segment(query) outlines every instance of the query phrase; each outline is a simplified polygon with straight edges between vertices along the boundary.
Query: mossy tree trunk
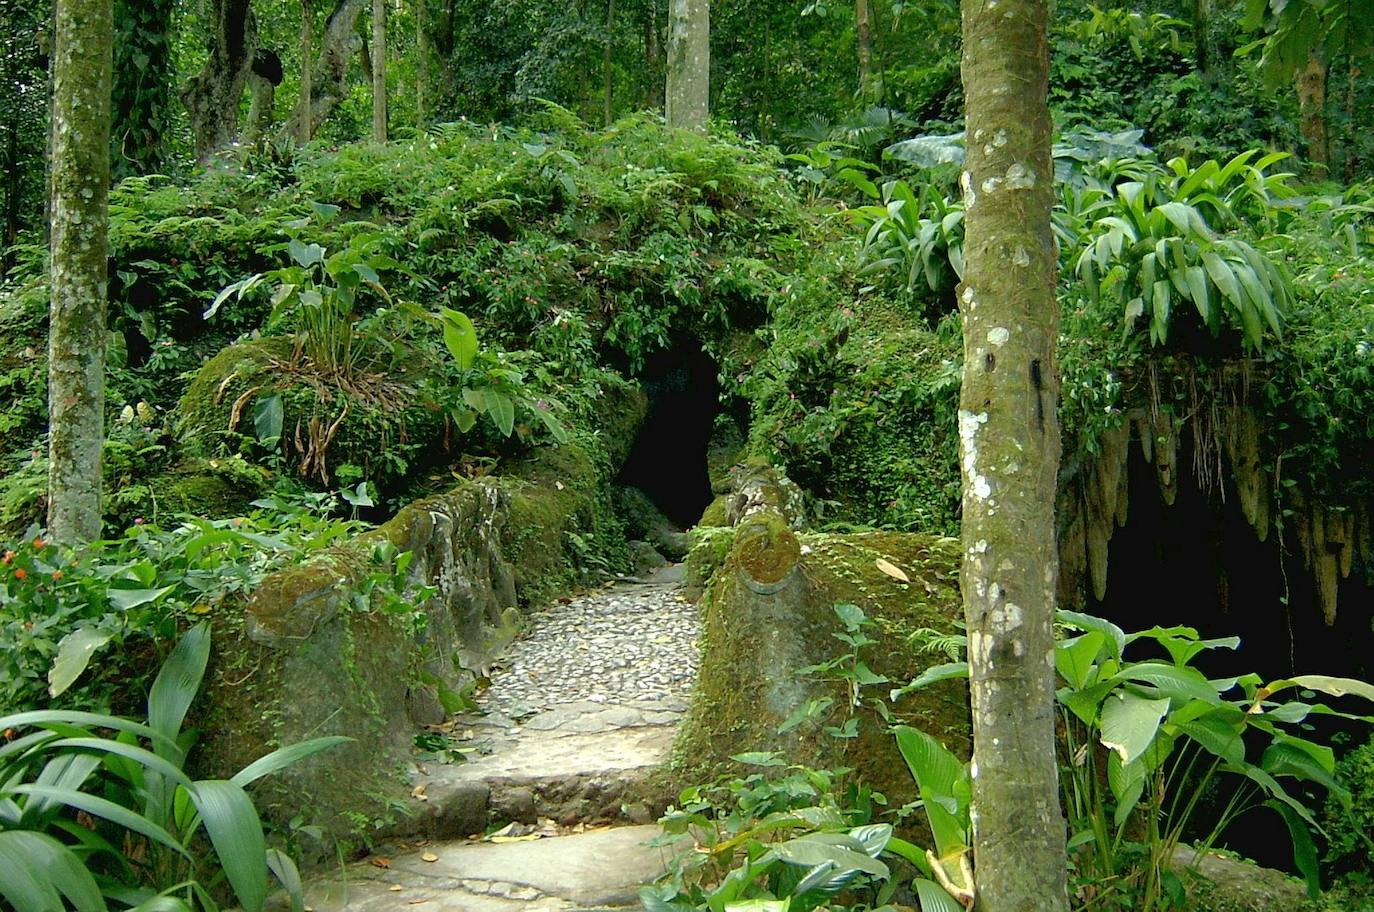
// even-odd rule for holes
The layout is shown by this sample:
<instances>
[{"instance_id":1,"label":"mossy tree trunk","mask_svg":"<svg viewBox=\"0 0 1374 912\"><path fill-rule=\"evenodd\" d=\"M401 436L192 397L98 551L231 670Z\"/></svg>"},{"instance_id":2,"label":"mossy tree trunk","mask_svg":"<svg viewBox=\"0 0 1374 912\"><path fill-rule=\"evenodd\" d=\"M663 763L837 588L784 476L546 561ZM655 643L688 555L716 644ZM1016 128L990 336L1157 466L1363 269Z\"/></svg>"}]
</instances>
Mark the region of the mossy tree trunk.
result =
<instances>
[{"instance_id":1,"label":"mossy tree trunk","mask_svg":"<svg viewBox=\"0 0 1374 912\"><path fill-rule=\"evenodd\" d=\"M237 137L239 108L257 47L257 33L250 0L215 0L211 12L211 37L208 57L200 72L190 79L182 91L182 99L188 111L196 155L201 160L230 145Z\"/></svg>"},{"instance_id":2,"label":"mossy tree trunk","mask_svg":"<svg viewBox=\"0 0 1374 912\"><path fill-rule=\"evenodd\" d=\"M309 115L311 110L313 91L313 10L311 0L302 0L301 59L300 93L296 117L296 135L300 143L308 143L312 137L312 119Z\"/></svg>"},{"instance_id":3,"label":"mossy tree trunk","mask_svg":"<svg viewBox=\"0 0 1374 912\"><path fill-rule=\"evenodd\" d=\"M52 537L73 545L98 538L101 530L101 453L103 440L105 327L106 323L108 198L110 175L110 137L113 13L111 0L57 0L51 135L52 167L50 182L52 225L50 270L49 393L50 426L48 527Z\"/></svg>"},{"instance_id":4,"label":"mossy tree trunk","mask_svg":"<svg viewBox=\"0 0 1374 912\"><path fill-rule=\"evenodd\" d=\"M668 126L699 130L705 127L709 109L710 30L709 23L709 0L669 0L669 31L667 47L667 69L665 99L665 113Z\"/></svg>"},{"instance_id":5,"label":"mossy tree trunk","mask_svg":"<svg viewBox=\"0 0 1374 912\"><path fill-rule=\"evenodd\" d=\"M855 10L859 77L859 97L866 104L877 104L879 95L877 79L874 70L873 26L869 0L856 0Z\"/></svg>"},{"instance_id":6,"label":"mossy tree trunk","mask_svg":"<svg viewBox=\"0 0 1374 912\"><path fill-rule=\"evenodd\" d=\"M427 19L426 0L415 0L416 56L416 103L417 129L422 133L429 127L426 107L428 94L429 68L429 50L427 30Z\"/></svg>"},{"instance_id":7,"label":"mossy tree trunk","mask_svg":"<svg viewBox=\"0 0 1374 912\"><path fill-rule=\"evenodd\" d=\"M1328 64L1320 48L1313 47L1309 52L1306 62L1296 73L1296 89L1299 103L1300 119L1300 131L1306 146L1307 157L1318 177L1327 177L1330 162L1326 112Z\"/></svg>"},{"instance_id":8,"label":"mossy tree trunk","mask_svg":"<svg viewBox=\"0 0 1374 912\"><path fill-rule=\"evenodd\" d=\"M1049 0L963 0L963 81L967 102L967 162L962 179L966 205L965 275L959 291L963 324L964 368L959 415L963 485L963 559L961 582L968 635L974 742L973 842L979 911L985 912L1035 912L1067 909L1065 826L1059 807L1054 725L1053 617L1057 564L1053 510L1060 450L1056 348L1059 319L1055 292L1057 263L1051 225L1054 173L1051 155L1051 120L1047 101Z\"/></svg>"},{"instance_id":9,"label":"mossy tree trunk","mask_svg":"<svg viewBox=\"0 0 1374 912\"><path fill-rule=\"evenodd\" d=\"M379 143L386 143L387 137L386 58L387 54L386 31L386 11L385 0L372 0L372 124L373 140Z\"/></svg>"},{"instance_id":10,"label":"mossy tree trunk","mask_svg":"<svg viewBox=\"0 0 1374 912\"><path fill-rule=\"evenodd\" d=\"M351 62L364 43L358 24L358 19L367 7L368 0L338 0L324 25L319 54L312 68L312 79L309 110L297 110L286 126L287 132L299 136L304 131L311 135L348 93L348 78ZM308 118L308 124L302 124L302 118Z\"/></svg>"}]
</instances>

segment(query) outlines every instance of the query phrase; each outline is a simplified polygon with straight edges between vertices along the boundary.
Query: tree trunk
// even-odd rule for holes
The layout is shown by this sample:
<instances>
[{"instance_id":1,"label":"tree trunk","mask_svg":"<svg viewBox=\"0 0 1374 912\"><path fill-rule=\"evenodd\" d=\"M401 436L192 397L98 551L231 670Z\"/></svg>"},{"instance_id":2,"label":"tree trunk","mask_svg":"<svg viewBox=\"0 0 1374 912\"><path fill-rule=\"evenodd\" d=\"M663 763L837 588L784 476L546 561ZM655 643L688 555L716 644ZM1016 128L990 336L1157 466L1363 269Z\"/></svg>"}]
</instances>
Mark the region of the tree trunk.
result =
<instances>
[{"instance_id":1,"label":"tree trunk","mask_svg":"<svg viewBox=\"0 0 1374 912\"><path fill-rule=\"evenodd\" d=\"M876 104L875 79L873 64L873 34L869 0L856 0L856 25L859 73L859 97L866 106Z\"/></svg>"},{"instance_id":2,"label":"tree trunk","mask_svg":"<svg viewBox=\"0 0 1374 912\"><path fill-rule=\"evenodd\" d=\"M351 60L363 43L358 27L358 19L367 5L367 0L336 0L336 5L326 21L319 55L313 68L312 88L308 127L311 136L347 93L346 83ZM305 126L301 123L303 112L297 111L285 129L299 136Z\"/></svg>"},{"instance_id":3,"label":"tree trunk","mask_svg":"<svg viewBox=\"0 0 1374 912\"><path fill-rule=\"evenodd\" d=\"M302 0L301 63L300 93L296 115L297 135L300 144L308 143L312 137L312 119L308 115L311 109L313 92L313 12L311 0Z\"/></svg>"},{"instance_id":4,"label":"tree trunk","mask_svg":"<svg viewBox=\"0 0 1374 912\"><path fill-rule=\"evenodd\" d=\"M1204 78L1209 77L1211 69L1211 59L1209 35L1209 26L1210 0L1193 0L1193 16L1192 27L1196 65L1199 72Z\"/></svg>"},{"instance_id":5,"label":"tree trunk","mask_svg":"<svg viewBox=\"0 0 1374 912\"><path fill-rule=\"evenodd\" d=\"M49 382L49 447L48 528L56 541L75 545L98 538L101 531L101 454L103 442L105 329L106 323L108 196L110 177L110 109L112 74L113 13L111 0L57 0L52 121L52 232L50 269Z\"/></svg>"},{"instance_id":6,"label":"tree trunk","mask_svg":"<svg viewBox=\"0 0 1374 912\"><path fill-rule=\"evenodd\" d=\"M250 104L245 140L249 146L254 146L266 136L271 129L275 115L275 87L269 79L255 73L251 73L249 78Z\"/></svg>"},{"instance_id":7,"label":"tree trunk","mask_svg":"<svg viewBox=\"0 0 1374 912\"><path fill-rule=\"evenodd\" d=\"M669 0L669 27L665 100L665 113L668 126L699 130L705 128L709 107L710 34L709 19L709 0Z\"/></svg>"},{"instance_id":8,"label":"tree trunk","mask_svg":"<svg viewBox=\"0 0 1374 912\"><path fill-rule=\"evenodd\" d=\"M615 9L615 0L607 0L606 25L606 35L604 44L602 65L603 73L603 122L607 127L612 123L613 115L613 77L612 62L613 36Z\"/></svg>"},{"instance_id":9,"label":"tree trunk","mask_svg":"<svg viewBox=\"0 0 1374 912\"><path fill-rule=\"evenodd\" d=\"M657 0L649 0L645 6L645 17L643 25L643 46L647 78L644 102L646 108L662 108L664 101L664 88L662 51L657 14Z\"/></svg>"},{"instance_id":10,"label":"tree trunk","mask_svg":"<svg viewBox=\"0 0 1374 912\"><path fill-rule=\"evenodd\" d=\"M249 75L257 43L256 28L250 0L214 0L212 16L212 32L208 59L199 73L188 81L181 94L189 115L196 156L200 161L229 145L237 138L239 106Z\"/></svg>"},{"instance_id":11,"label":"tree trunk","mask_svg":"<svg viewBox=\"0 0 1374 912\"><path fill-rule=\"evenodd\" d=\"M1330 159L1325 109L1327 89L1327 62L1319 49L1314 48L1310 51L1306 64L1296 73L1296 85L1300 115L1300 131L1306 145L1307 157L1316 176L1323 177L1328 175Z\"/></svg>"},{"instance_id":12,"label":"tree trunk","mask_svg":"<svg viewBox=\"0 0 1374 912\"><path fill-rule=\"evenodd\" d=\"M373 140L379 143L387 143L386 70L387 45L386 40L386 11L385 0L372 0L372 82Z\"/></svg>"},{"instance_id":13,"label":"tree trunk","mask_svg":"<svg viewBox=\"0 0 1374 912\"><path fill-rule=\"evenodd\" d=\"M23 170L20 160L20 115L17 104L10 112L6 131L7 135L5 164L6 184L4 226L4 235L0 242L4 254L0 259L0 274L8 273L14 262L13 245L17 242L20 229L20 203L23 191Z\"/></svg>"},{"instance_id":14,"label":"tree trunk","mask_svg":"<svg viewBox=\"0 0 1374 912\"><path fill-rule=\"evenodd\" d=\"M965 274L959 289L963 325L964 367L959 416L963 486L963 562L961 582L967 624L974 739L972 819L976 885L980 912L1062 912L1067 909L1065 826L1059 807L1054 717L1053 615L1058 563L1053 512L1059 459L1056 256L1050 217L1055 195L1048 102L1048 0L1001 0L992 16L982 0L963 0L963 81L967 104L968 161L962 178L966 207Z\"/></svg>"},{"instance_id":15,"label":"tree trunk","mask_svg":"<svg viewBox=\"0 0 1374 912\"><path fill-rule=\"evenodd\" d=\"M417 130L422 133L428 128L429 124L426 108L429 76L428 70L429 56L426 15L426 0L415 0L417 73L416 78L416 100Z\"/></svg>"}]
</instances>

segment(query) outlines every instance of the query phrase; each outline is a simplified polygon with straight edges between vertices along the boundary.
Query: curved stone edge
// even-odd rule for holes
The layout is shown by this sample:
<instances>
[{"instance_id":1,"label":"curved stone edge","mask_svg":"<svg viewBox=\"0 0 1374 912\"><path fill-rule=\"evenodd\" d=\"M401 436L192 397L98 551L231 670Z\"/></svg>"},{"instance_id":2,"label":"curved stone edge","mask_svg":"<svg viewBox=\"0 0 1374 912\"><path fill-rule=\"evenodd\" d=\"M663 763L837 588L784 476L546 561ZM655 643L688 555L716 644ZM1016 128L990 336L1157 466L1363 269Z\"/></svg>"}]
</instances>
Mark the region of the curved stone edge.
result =
<instances>
[{"instance_id":1,"label":"curved stone edge","mask_svg":"<svg viewBox=\"0 0 1374 912\"><path fill-rule=\"evenodd\" d=\"M325 846L365 844L377 831L398 828L416 810L402 773L421 725L445 720L444 691L460 692L517 631L522 606L539 603L570 588L578 573L569 533L614 536L615 529L597 528L609 515L609 481L615 466L601 464L576 442L535 452L508 475L461 482L445 493L411 504L382 526L306 562L269 575L239 606L223 605L213 616L216 646L196 720L203 734L197 761L200 775L226 777L272 748L326 735L344 735L355 739L269 777L256 790L264 817L279 824L322 827ZM373 555L412 553L404 575L409 593L431 592L420 613L387 611L386 600L365 595L378 578L395 571Z\"/></svg>"}]
</instances>

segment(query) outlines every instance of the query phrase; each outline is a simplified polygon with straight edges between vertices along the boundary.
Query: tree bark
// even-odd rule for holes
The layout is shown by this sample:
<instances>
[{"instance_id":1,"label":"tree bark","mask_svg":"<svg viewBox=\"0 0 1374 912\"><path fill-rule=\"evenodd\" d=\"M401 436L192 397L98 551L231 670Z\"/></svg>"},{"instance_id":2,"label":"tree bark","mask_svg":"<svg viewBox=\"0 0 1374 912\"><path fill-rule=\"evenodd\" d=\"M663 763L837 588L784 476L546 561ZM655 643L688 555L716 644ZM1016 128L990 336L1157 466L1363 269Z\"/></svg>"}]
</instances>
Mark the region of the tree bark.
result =
<instances>
[{"instance_id":1,"label":"tree bark","mask_svg":"<svg viewBox=\"0 0 1374 912\"><path fill-rule=\"evenodd\" d=\"M668 126L699 130L705 127L709 109L710 32L709 21L709 0L669 0L669 28L665 101L665 113Z\"/></svg>"},{"instance_id":2,"label":"tree bark","mask_svg":"<svg viewBox=\"0 0 1374 912\"><path fill-rule=\"evenodd\" d=\"M1325 113L1327 89L1327 62L1319 49L1313 48L1310 52L1306 63L1296 74L1296 89L1299 103L1300 121L1300 132L1306 144L1307 157L1317 177L1324 177L1328 174L1330 161L1326 117Z\"/></svg>"},{"instance_id":3,"label":"tree bark","mask_svg":"<svg viewBox=\"0 0 1374 912\"><path fill-rule=\"evenodd\" d=\"M865 105L876 104L876 87L873 63L873 32L870 11L869 0L856 0L855 10L859 74L859 97Z\"/></svg>"},{"instance_id":4,"label":"tree bark","mask_svg":"<svg viewBox=\"0 0 1374 912\"><path fill-rule=\"evenodd\" d=\"M319 54L313 68L312 89L308 128L311 136L345 96L350 62L364 42L358 28L358 19L367 5L367 0L336 0L336 5L326 21ZM301 122L305 112L297 111L285 127L289 132L299 135L305 126Z\"/></svg>"},{"instance_id":5,"label":"tree bark","mask_svg":"<svg viewBox=\"0 0 1374 912\"><path fill-rule=\"evenodd\" d=\"M986 0L963 0L963 80L967 103L967 161L962 179L966 206L965 274L959 290L965 347L959 418L963 488L963 562L961 581L968 634L974 744L972 822L978 909L982 912L1064 912L1067 908L1065 826L1059 806L1054 718L1053 614L1058 564L1053 513L1060 448L1056 346L1059 316L1055 292L1057 262L1051 225L1054 173L1051 151L1052 125L1047 101L1049 0L999 0L995 15Z\"/></svg>"},{"instance_id":6,"label":"tree bark","mask_svg":"<svg viewBox=\"0 0 1374 912\"><path fill-rule=\"evenodd\" d=\"M372 0L372 78L373 140L379 143L387 143L386 58L387 54L386 31L386 11L385 0Z\"/></svg>"},{"instance_id":7,"label":"tree bark","mask_svg":"<svg viewBox=\"0 0 1374 912\"><path fill-rule=\"evenodd\" d=\"M245 139L248 145L254 146L268 134L275 116L275 87L269 79L255 73L251 73L249 78L250 104Z\"/></svg>"},{"instance_id":8,"label":"tree bark","mask_svg":"<svg viewBox=\"0 0 1374 912\"><path fill-rule=\"evenodd\" d=\"M428 128L429 123L426 109L429 77L428 66L429 49L428 45L426 7L427 0L415 0L417 73L416 80L416 103L417 129L422 133Z\"/></svg>"},{"instance_id":9,"label":"tree bark","mask_svg":"<svg viewBox=\"0 0 1374 912\"><path fill-rule=\"evenodd\" d=\"M664 88L662 51L657 14L657 0L649 0L645 6L645 17L643 25L643 42L646 71L650 78L646 81L645 100L645 108L661 108L664 103Z\"/></svg>"},{"instance_id":10,"label":"tree bark","mask_svg":"<svg viewBox=\"0 0 1374 912\"><path fill-rule=\"evenodd\" d=\"M97 539L101 531L101 465L104 406L104 360L106 341L107 251L113 17L112 0L57 0L52 121L52 230L50 272L48 528L54 540L73 545Z\"/></svg>"},{"instance_id":11,"label":"tree bark","mask_svg":"<svg viewBox=\"0 0 1374 912\"><path fill-rule=\"evenodd\" d=\"M208 58L200 73L190 79L181 94L189 115L196 156L200 161L230 145L237 137L239 107L257 47L256 27L250 0L214 0L212 15L212 32Z\"/></svg>"},{"instance_id":12,"label":"tree bark","mask_svg":"<svg viewBox=\"0 0 1374 912\"><path fill-rule=\"evenodd\" d=\"M602 65L603 73L603 122L607 127L612 123L613 113L613 73L612 64L613 34L615 10L615 0L607 0L606 25L606 35L604 44Z\"/></svg>"},{"instance_id":13,"label":"tree bark","mask_svg":"<svg viewBox=\"0 0 1374 912\"><path fill-rule=\"evenodd\" d=\"M312 118L308 116L311 109L313 92L313 10L311 0L302 0L301 63L300 93L296 116L297 138L303 144L309 142L312 137Z\"/></svg>"},{"instance_id":14,"label":"tree bark","mask_svg":"<svg viewBox=\"0 0 1374 912\"><path fill-rule=\"evenodd\" d=\"M1210 10L1210 0L1193 0L1193 16L1192 27L1196 65L1200 74L1205 77L1209 77L1211 72L1211 59L1208 22Z\"/></svg>"}]
</instances>

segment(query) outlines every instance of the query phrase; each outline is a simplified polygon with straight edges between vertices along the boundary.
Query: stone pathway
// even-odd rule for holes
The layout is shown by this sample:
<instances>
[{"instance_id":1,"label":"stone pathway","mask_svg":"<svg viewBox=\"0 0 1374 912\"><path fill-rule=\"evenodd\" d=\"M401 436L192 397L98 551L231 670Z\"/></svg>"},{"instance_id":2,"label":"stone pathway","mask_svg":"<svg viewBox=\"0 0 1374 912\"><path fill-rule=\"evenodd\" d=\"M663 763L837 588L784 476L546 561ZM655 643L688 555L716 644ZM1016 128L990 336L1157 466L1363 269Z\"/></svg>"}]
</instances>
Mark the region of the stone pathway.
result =
<instances>
[{"instance_id":1,"label":"stone pathway","mask_svg":"<svg viewBox=\"0 0 1374 912\"><path fill-rule=\"evenodd\" d=\"M560 912L636 905L638 888L662 873L666 859L644 843L659 833L653 825L665 796L655 795L649 776L666 762L696 674L698 622L695 608L678 597L681 567L665 567L640 580L624 581L565 600L531 617L527 631L509 647L490 672L490 686L476 698L481 712L461 715L443 726L463 763L418 758L411 773L414 795L423 800L424 814L407 822L407 847L378 866L375 859L350 867L347 876L316 884L307 896L315 912L418 909L422 912ZM493 823L508 823L485 841L480 835Z\"/></svg>"}]
</instances>

